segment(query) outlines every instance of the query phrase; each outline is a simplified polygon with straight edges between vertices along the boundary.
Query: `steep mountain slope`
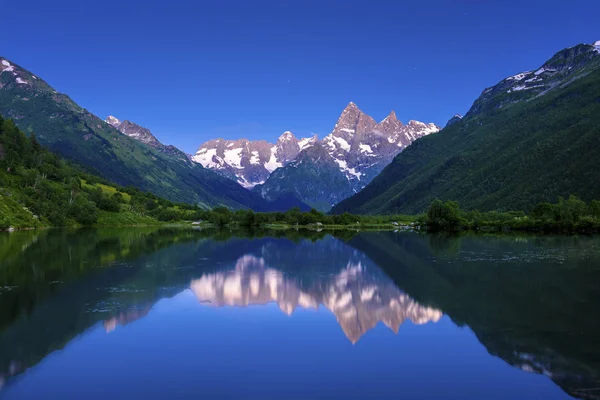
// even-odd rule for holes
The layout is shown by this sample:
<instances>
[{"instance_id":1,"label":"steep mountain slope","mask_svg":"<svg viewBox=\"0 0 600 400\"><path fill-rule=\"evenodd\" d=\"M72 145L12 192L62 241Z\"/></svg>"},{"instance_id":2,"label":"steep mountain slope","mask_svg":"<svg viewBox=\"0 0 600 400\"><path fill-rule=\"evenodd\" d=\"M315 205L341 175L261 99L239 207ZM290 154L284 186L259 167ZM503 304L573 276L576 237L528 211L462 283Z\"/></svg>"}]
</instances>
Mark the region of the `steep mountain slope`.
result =
<instances>
[{"instance_id":1,"label":"steep mountain slope","mask_svg":"<svg viewBox=\"0 0 600 400\"><path fill-rule=\"evenodd\" d=\"M264 183L270 174L276 169L285 165L296 157L300 151L312 145L317 141L317 136L298 140L291 132L285 131L274 145L263 140L255 141L250 141L246 139L232 140L215 139L202 144L192 160L235 180L241 185L248 188Z\"/></svg>"},{"instance_id":2,"label":"steep mountain slope","mask_svg":"<svg viewBox=\"0 0 600 400\"><path fill-rule=\"evenodd\" d=\"M448 126L439 133L419 140L402 153L364 190L337 205L332 212L377 213L422 212L434 198L458 200L464 208L486 210L530 209L537 203L543 201L555 201L558 196L576 195L585 200L600 197L600 112L600 41L593 45L580 45L560 51L536 71L522 73L505 79L493 87L485 89L464 118Z\"/></svg>"},{"instance_id":3,"label":"steep mountain slope","mask_svg":"<svg viewBox=\"0 0 600 400\"><path fill-rule=\"evenodd\" d=\"M322 210L328 210L335 204L366 186L395 156L418 138L440 130L434 123L427 124L412 120L406 125L399 121L393 111L379 124L372 118L361 111L352 101L343 111L331 133L318 143L319 147L317 151L301 152L298 158L302 157L303 162L293 162L273 172L264 184L255 188L266 199L276 198L278 194L288 191L295 193L298 198ZM316 157L311 161L310 156Z\"/></svg>"},{"instance_id":4,"label":"steep mountain slope","mask_svg":"<svg viewBox=\"0 0 600 400\"><path fill-rule=\"evenodd\" d=\"M157 148L150 143L144 143L129 137L76 104L68 96L59 93L41 79L6 59L0 57L0 113L7 118L11 118L19 128L28 133L35 132L41 144L60 154L77 162L105 178L122 185L132 185L175 201L195 202L205 206L212 206L222 204L235 208L248 207L263 211L267 206L262 198L249 192L230 180L222 177L192 162L180 151L164 151L168 146Z\"/></svg>"},{"instance_id":5,"label":"steep mountain slope","mask_svg":"<svg viewBox=\"0 0 600 400\"><path fill-rule=\"evenodd\" d=\"M321 210L328 210L340 198L344 198L352 194L352 192L347 179L339 169L337 164L320 142L304 150L291 162L284 167L276 169L269 178L266 184L257 186L254 190L260 193L267 200L274 201L282 196L293 195L312 207Z\"/></svg>"}]
</instances>

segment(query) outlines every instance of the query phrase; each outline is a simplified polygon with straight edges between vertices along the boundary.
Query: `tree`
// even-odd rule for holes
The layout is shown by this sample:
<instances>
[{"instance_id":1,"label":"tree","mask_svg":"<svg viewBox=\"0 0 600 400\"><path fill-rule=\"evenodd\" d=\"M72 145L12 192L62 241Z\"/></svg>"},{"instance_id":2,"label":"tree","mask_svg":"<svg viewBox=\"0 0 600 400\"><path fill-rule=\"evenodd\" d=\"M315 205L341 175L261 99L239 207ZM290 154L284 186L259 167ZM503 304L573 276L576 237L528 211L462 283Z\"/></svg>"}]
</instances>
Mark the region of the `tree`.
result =
<instances>
[{"instance_id":1,"label":"tree","mask_svg":"<svg viewBox=\"0 0 600 400\"><path fill-rule=\"evenodd\" d=\"M466 222L462 217L458 202L449 200L444 203L440 199L435 199L428 208L427 213L427 219L426 221L428 226L434 229L456 229Z\"/></svg>"}]
</instances>

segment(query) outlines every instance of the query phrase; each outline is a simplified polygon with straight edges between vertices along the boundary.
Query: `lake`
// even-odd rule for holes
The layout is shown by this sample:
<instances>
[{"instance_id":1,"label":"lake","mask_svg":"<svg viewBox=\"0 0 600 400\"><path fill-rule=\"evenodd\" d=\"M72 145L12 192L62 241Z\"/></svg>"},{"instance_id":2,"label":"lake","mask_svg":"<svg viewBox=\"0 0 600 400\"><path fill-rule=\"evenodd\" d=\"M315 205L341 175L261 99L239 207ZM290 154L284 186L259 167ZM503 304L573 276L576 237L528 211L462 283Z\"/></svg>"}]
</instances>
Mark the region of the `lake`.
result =
<instances>
[{"instance_id":1,"label":"lake","mask_svg":"<svg viewBox=\"0 0 600 400\"><path fill-rule=\"evenodd\" d=\"M187 229L131 228L0 233L0 399L208 398L227 399L390 399L394 398L527 399L600 399L600 236L452 236L397 232L267 232L216 231Z\"/></svg>"}]
</instances>

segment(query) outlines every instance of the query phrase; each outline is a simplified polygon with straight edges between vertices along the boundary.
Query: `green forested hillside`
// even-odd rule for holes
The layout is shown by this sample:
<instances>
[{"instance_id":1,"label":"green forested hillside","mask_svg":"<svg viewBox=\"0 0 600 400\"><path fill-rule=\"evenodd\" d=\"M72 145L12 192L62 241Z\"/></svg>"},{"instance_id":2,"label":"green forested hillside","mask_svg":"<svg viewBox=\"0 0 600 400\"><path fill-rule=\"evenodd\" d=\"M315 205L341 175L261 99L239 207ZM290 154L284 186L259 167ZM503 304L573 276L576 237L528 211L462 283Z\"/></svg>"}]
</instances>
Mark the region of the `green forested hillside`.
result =
<instances>
[{"instance_id":1,"label":"green forested hillside","mask_svg":"<svg viewBox=\"0 0 600 400\"><path fill-rule=\"evenodd\" d=\"M78 105L66 95L59 93L37 76L0 56L1 61L8 64L0 74L0 114L13 120L18 127L28 134L35 133L40 143L54 152L78 163L89 171L120 185L132 185L173 201L196 203L205 207L221 205L236 208L251 208L262 211L269 207L261 197L246 190L239 185L189 160L182 151L162 152L125 135Z\"/></svg>"},{"instance_id":2,"label":"green forested hillside","mask_svg":"<svg viewBox=\"0 0 600 400\"><path fill-rule=\"evenodd\" d=\"M539 79L546 85L545 91L534 85L530 91L514 82L514 77L508 78L492 88L486 89L465 118L443 129L440 133L419 139L398 156L375 180L362 191L337 205L332 212L370 213L415 213L424 211L434 199L457 200L464 209L495 210L519 210L530 211L539 202L556 202L559 196L567 198L572 194L586 201L600 198L600 55L590 46L581 45L560 52L535 73L531 72L528 81Z\"/></svg>"},{"instance_id":3,"label":"green forested hillside","mask_svg":"<svg viewBox=\"0 0 600 400\"><path fill-rule=\"evenodd\" d=\"M84 172L79 168L66 162L41 146L34 135L28 137L16 127L11 120L4 120L0 115L0 229L43 226L156 224L165 221L197 218L200 211L197 206L182 204L175 204L168 200L162 199L133 187L126 188L111 184L101 178Z\"/></svg>"}]
</instances>

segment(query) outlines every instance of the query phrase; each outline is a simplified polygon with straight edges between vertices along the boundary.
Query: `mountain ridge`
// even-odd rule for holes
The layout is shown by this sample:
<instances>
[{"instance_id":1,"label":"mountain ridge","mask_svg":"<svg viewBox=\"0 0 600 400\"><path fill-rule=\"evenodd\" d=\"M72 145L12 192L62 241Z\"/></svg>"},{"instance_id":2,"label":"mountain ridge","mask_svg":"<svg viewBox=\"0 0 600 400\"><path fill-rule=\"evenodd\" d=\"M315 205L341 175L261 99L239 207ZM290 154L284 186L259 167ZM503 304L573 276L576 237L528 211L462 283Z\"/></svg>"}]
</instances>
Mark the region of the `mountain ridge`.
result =
<instances>
[{"instance_id":1,"label":"mountain ridge","mask_svg":"<svg viewBox=\"0 0 600 400\"><path fill-rule=\"evenodd\" d=\"M600 171L600 133L597 128L600 124L600 52L597 46L581 44L558 52L538 69L511 76L484 90L464 118L450 125L437 134L420 139L399 155L361 192L339 203L332 211L336 213L422 213L434 199L457 200L467 209L492 210L529 210L539 202L555 202L558 196L568 197L571 193L585 200L600 198L600 191L595 184L600 178L595 171Z\"/></svg>"},{"instance_id":2,"label":"mountain ridge","mask_svg":"<svg viewBox=\"0 0 600 400\"><path fill-rule=\"evenodd\" d=\"M168 199L198 204L205 207L224 205L234 208L252 208L258 210L268 210L268 204L259 196L249 192L235 183L181 156L182 152L176 151L170 154L129 137L78 105L68 96L60 93L40 78L9 60L0 57L0 114L14 121L19 128L30 135L34 131L41 144L104 178L123 186L132 185Z\"/></svg>"},{"instance_id":3,"label":"mountain ridge","mask_svg":"<svg viewBox=\"0 0 600 400\"><path fill-rule=\"evenodd\" d=\"M439 127L432 123L427 124L412 120L406 125L399 121L393 111L378 124L373 118L362 112L354 102L350 102L344 109L331 133L319 140L317 135L299 139L290 131L284 132L275 143L259 140L251 141L243 138L235 140L213 139L202 144L192 159L207 168L213 169L237 181L246 188L264 184L270 175L278 168L284 167L302 151L318 142L325 144L333 158L337 160L339 169L351 180L355 180L363 175L355 169L359 166L356 160L361 154L382 159L390 158L408 145L417 137L438 131ZM375 140L368 135L373 133L377 136L386 136L387 145L380 140ZM373 145L382 147L374 150ZM368 143L360 143L363 138ZM358 134L358 140L353 137ZM347 160L349 154L352 160ZM349 161L351 166L346 166Z\"/></svg>"}]
</instances>

